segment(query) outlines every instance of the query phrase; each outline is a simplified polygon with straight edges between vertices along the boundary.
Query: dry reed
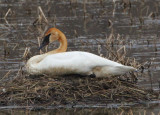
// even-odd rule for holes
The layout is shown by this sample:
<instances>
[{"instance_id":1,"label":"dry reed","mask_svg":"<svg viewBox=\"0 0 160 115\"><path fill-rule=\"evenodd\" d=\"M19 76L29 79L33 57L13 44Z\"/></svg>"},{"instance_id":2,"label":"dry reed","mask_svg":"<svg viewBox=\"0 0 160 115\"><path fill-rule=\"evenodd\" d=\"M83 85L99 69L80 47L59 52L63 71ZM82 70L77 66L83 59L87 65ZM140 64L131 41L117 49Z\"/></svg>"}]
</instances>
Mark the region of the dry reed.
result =
<instances>
[{"instance_id":1,"label":"dry reed","mask_svg":"<svg viewBox=\"0 0 160 115\"><path fill-rule=\"evenodd\" d=\"M40 25L44 22L46 24L48 24L49 23L41 7L39 5L37 9L38 9L38 15L37 19L33 22L33 25L39 25L40 23Z\"/></svg>"},{"instance_id":2,"label":"dry reed","mask_svg":"<svg viewBox=\"0 0 160 115\"><path fill-rule=\"evenodd\" d=\"M93 103L106 104L112 102L136 102L157 99L157 94L143 89L138 88L135 84L126 80L117 77L105 78L96 78L82 77L82 78L74 75L70 76L59 77L47 76L23 76L21 73L21 76L17 77L13 80L6 82L1 83L0 90L0 99L1 105L26 105L24 106L31 105L29 106L34 105L44 106L53 105L53 106L58 105L62 105L69 104L73 105L80 104Z\"/></svg>"}]
</instances>

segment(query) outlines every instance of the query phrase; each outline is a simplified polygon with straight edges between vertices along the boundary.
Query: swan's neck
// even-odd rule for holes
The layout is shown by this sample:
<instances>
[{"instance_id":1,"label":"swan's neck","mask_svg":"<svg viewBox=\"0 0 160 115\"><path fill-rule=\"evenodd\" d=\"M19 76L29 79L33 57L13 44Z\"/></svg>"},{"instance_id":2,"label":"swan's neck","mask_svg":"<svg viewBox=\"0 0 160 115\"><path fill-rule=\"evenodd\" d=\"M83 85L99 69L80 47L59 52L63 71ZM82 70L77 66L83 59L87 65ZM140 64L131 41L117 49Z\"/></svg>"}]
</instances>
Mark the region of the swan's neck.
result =
<instances>
[{"instance_id":1,"label":"swan's neck","mask_svg":"<svg viewBox=\"0 0 160 115\"><path fill-rule=\"evenodd\" d=\"M67 48L67 40L64 34L62 33L61 32L59 39L57 40L61 43L60 44L59 48L56 49L47 53L48 54L53 54L62 52L66 52Z\"/></svg>"},{"instance_id":2,"label":"swan's neck","mask_svg":"<svg viewBox=\"0 0 160 115\"><path fill-rule=\"evenodd\" d=\"M47 53L40 55L33 56L33 57L29 59L26 65L27 71L31 74L40 74L42 70L41 71L41 66L39 65L39 61L40 62L46 57L49 55L57 53L64 52L67 50L67 40L65 36L62 32L59 31L59 36L58 40L60 43L60 44L59 48L56 49Z\"/></svg>"}]
</instances>

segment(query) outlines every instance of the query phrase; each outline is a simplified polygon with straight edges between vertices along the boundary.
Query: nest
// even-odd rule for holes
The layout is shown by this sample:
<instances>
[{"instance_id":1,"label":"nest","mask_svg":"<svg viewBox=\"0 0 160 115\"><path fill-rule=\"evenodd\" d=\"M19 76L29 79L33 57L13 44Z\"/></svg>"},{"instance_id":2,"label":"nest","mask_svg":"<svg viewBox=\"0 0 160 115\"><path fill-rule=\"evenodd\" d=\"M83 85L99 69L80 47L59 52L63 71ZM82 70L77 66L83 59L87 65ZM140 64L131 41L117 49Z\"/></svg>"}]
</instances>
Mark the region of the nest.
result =
<instances>
[{"instance_id":1,"label":"nest","mask_svg":"<svg viewBox=\"0 0 160 115\"><path fill-rule=\"evenodd\" d=\"M43 106L50 106L65 105L69 104L73 105L80 104L105 104L113 102L119 103L124 102L135 102L140 101L153 100L158 98L158 94L142 89L138 88L133 81L127 79L129 78L126 78L125 80L125 76L121 77L100 78L80 77L76 75L71 75L73 76L52 77L54 76L24 76L18 77L13 80L2 83L0 87L0 100L1 106L16 105L30 106L34 105Z\"/></svg>"}]
</instances>

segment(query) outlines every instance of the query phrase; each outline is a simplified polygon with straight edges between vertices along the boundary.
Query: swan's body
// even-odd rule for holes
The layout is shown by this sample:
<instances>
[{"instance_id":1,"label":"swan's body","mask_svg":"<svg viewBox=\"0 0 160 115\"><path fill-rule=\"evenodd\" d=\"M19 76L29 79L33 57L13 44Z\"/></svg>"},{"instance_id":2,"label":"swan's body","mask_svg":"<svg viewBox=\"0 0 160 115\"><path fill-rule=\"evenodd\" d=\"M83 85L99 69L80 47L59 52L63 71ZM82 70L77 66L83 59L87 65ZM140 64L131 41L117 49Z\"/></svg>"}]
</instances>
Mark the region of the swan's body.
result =
<instances>
[{"instance_id":1,"label":"swan's body","mask_svg":"<svg viewBox=\"0 0 160 115\"><path fill-rule=\"evenodd\" d=\"M75 74L88 75L95 74L97 78L98 77L103 77L119 75L125 74L126 72L135 70L135 68L129 66L125 66L123 65L101 57L87 52L75 51L71 52L66 52L49 55L45 57L45 55L39 55L32 58L28 61L28 64L31 66L27 66L30 68L27 68L29 73L32 74L45 74L56 75ZM40 59L41 61L36 62L37 58ZM40 57L41 58L43 57L45 58L41 60Z\"/></svg>"},{"instance_id":2,"label":"swan's body","mask_svg":"<svg viewBox=\"0 0 160 115\"><path fill-rule=\"evenodd\" d=\"M29 59L26 66L27 70L30 74L37 75L41 74L58 75L74 74L89 75L93 74L97 77L105 77L119 75L125 74L127 72L136 70L136 69L130 66L125 66L116 62L101 57L91 53L78 51L66 52L64 46L66 47L65 45L61 45L65 43L62 43L61 44L57 51L57 49L41 55L37 55ZM62 36L58 37L60 38L57 40L65 42L66 38L62 38L66 36ZM48 38L51 39L51 38L52 37ZM61 40L59 40L59 39L63 39Z\"/></svg>"}]
</instances>

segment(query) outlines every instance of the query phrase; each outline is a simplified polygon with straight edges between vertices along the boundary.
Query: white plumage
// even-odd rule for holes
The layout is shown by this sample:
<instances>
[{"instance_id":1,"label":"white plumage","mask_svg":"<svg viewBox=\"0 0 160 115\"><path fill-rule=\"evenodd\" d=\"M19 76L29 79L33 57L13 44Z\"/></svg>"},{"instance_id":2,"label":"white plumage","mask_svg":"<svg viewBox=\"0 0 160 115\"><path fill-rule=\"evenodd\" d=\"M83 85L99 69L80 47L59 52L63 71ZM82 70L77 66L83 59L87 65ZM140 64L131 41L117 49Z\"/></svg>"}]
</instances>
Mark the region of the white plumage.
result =
<instances>
[{"instance_id":1,"label":"white plumage","mask_svg":"<svg viewBox=\"0 0 160 115\"><path fill-rule=\"evenodd\" d=\"M105 77L119 75L125 74L125 73L130 71L137 70L134 68L129 66L125 66L116 62L112 61L102 57L96 55L91 53L78 51L74 51L70 52L66 52L48 55L45 54L32 57L27 63L27 71L31 74L46 74L55 75L74 74L88 75L95 74L96 76L97 77Z\"/></svg>"}]
</instances>

